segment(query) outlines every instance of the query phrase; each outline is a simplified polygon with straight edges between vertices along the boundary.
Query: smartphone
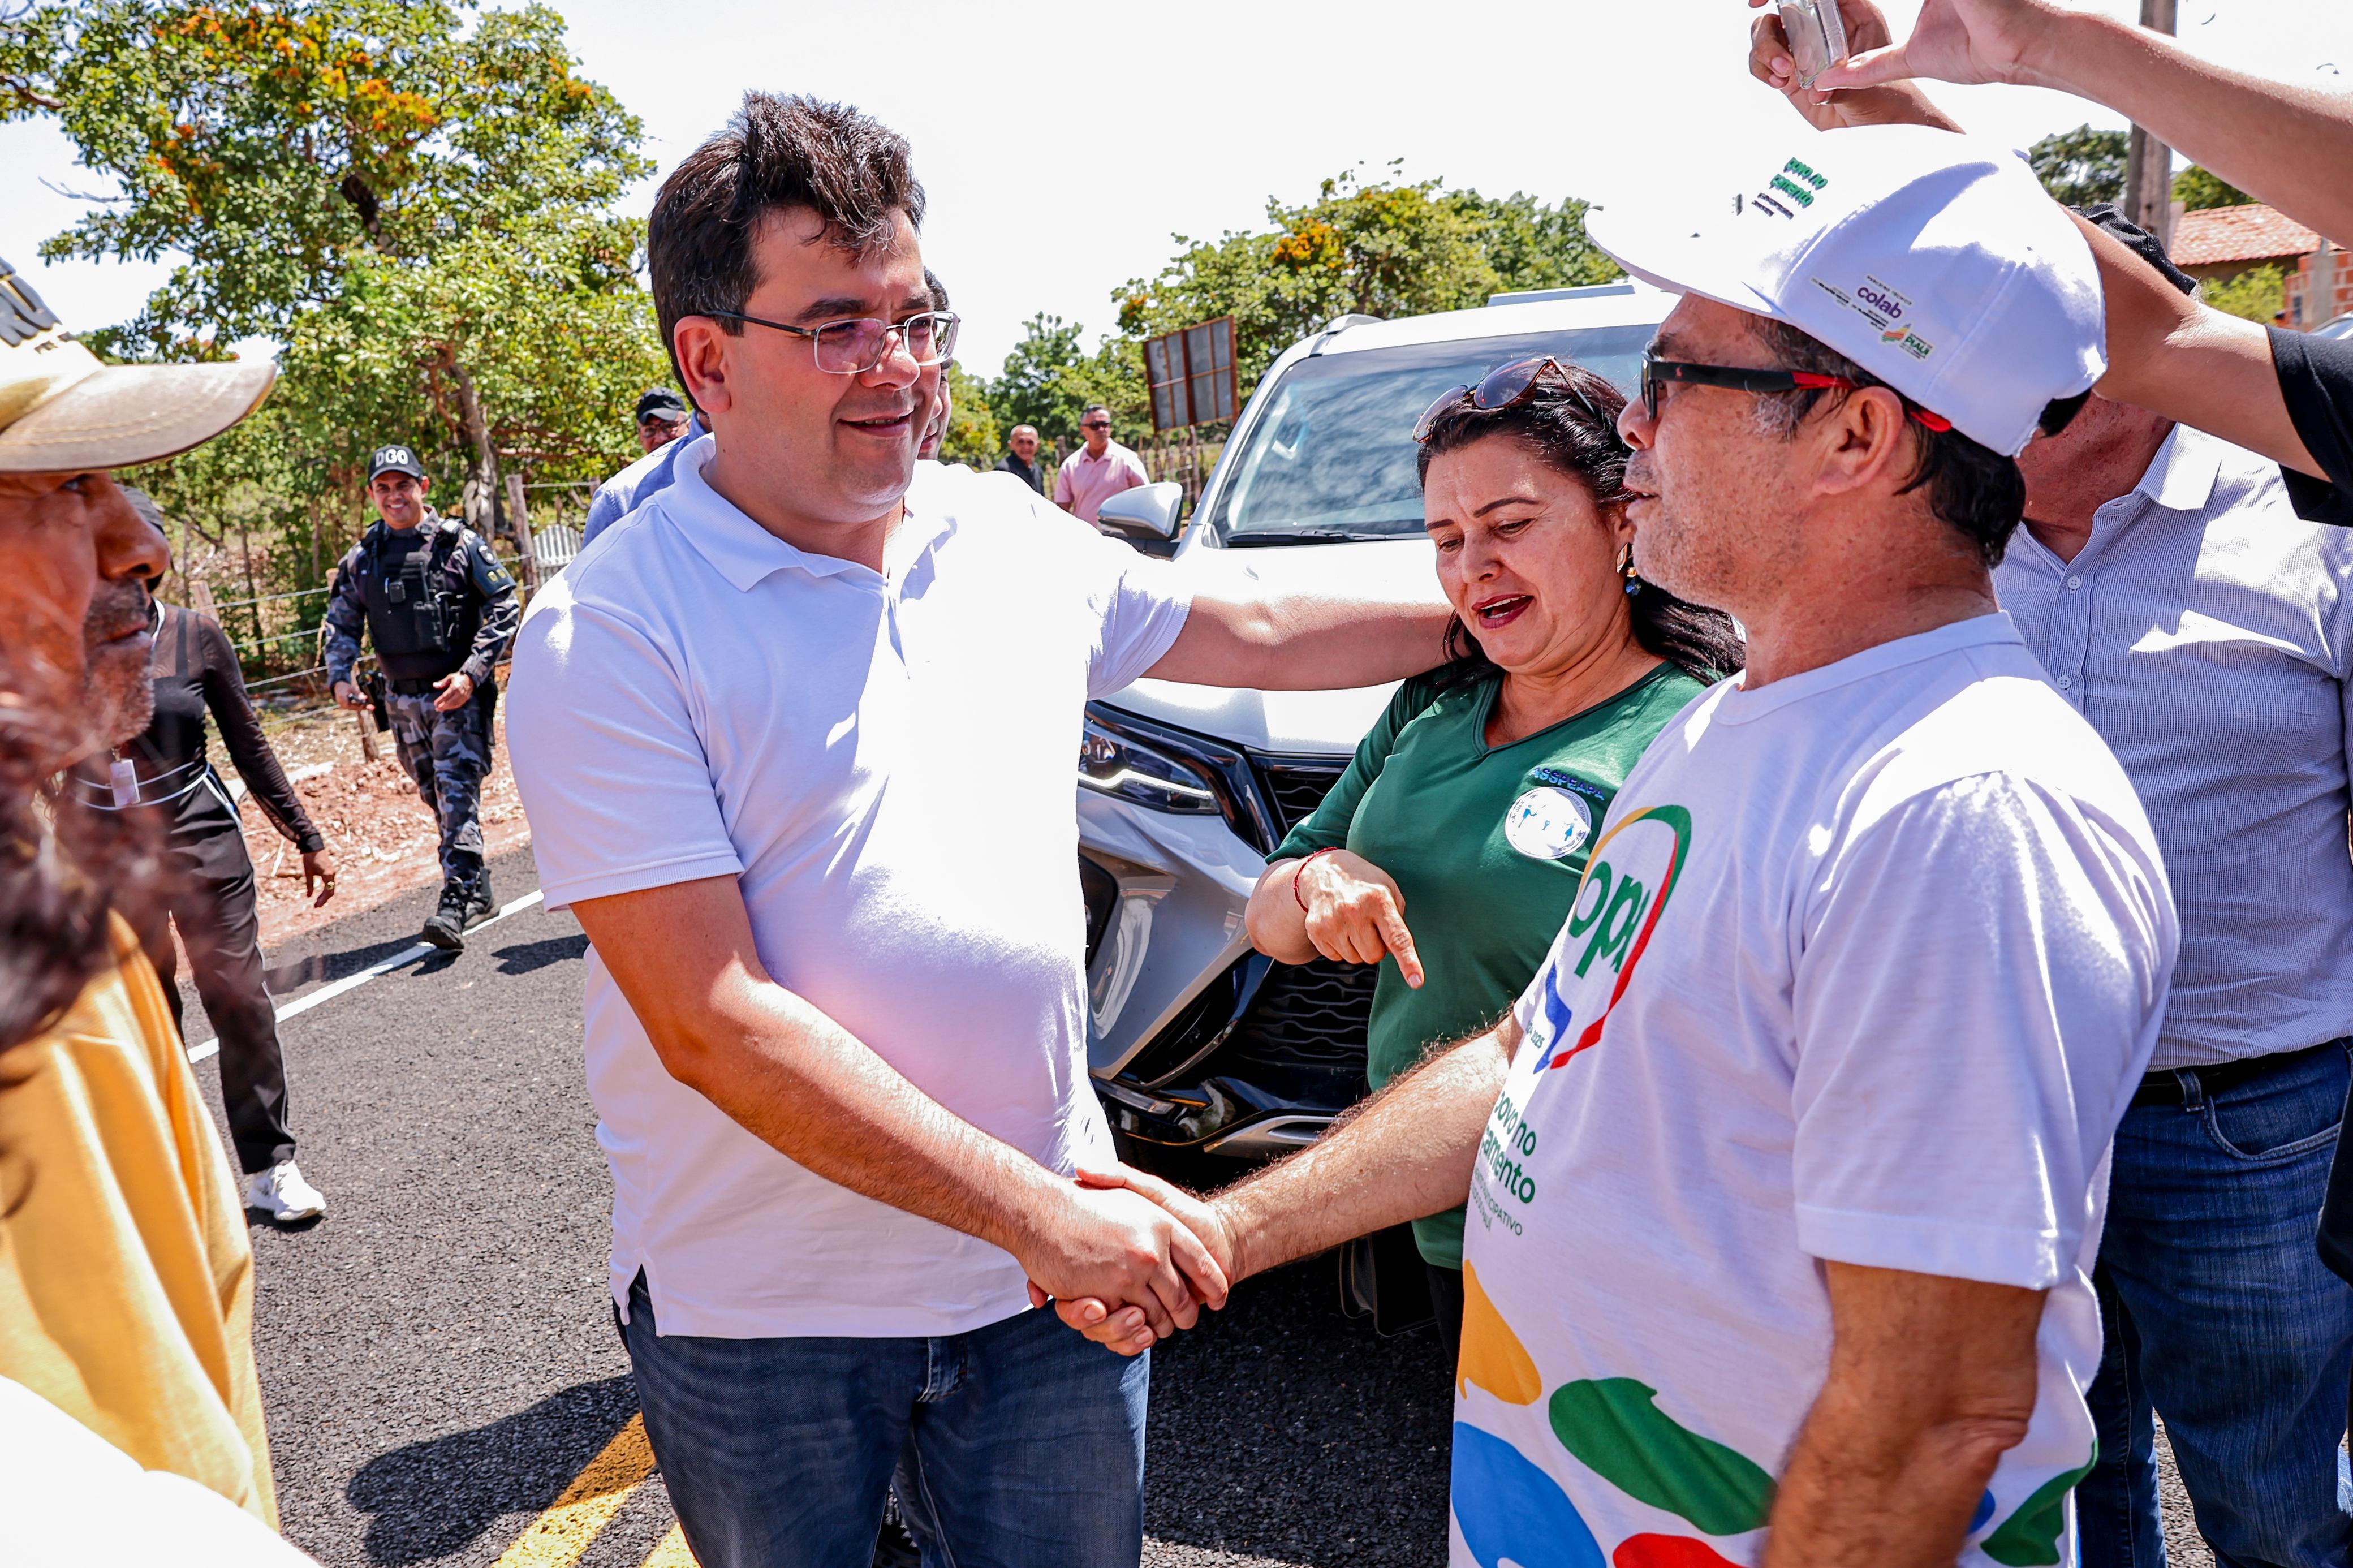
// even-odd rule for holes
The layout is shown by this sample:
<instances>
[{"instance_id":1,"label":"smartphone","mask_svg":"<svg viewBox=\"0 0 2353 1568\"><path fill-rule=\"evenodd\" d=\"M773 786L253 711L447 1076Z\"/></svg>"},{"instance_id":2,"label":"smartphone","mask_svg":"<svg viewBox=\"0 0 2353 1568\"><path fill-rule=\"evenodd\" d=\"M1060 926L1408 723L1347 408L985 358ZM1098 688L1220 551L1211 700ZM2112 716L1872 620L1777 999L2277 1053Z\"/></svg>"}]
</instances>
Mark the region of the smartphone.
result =
<instances>
[{"instance_id":1,"label":"smartphone","mask_svg":"<svg viewBox=\"0 0 2353 1568\"><path fill-rule=\"evenodd\" d=\"M1845 63L1850 54L1837 0L1779 0L1779 14L1800 85L1810 89L1817 78L1831 66Z\"/></svg>"}]
</instances>

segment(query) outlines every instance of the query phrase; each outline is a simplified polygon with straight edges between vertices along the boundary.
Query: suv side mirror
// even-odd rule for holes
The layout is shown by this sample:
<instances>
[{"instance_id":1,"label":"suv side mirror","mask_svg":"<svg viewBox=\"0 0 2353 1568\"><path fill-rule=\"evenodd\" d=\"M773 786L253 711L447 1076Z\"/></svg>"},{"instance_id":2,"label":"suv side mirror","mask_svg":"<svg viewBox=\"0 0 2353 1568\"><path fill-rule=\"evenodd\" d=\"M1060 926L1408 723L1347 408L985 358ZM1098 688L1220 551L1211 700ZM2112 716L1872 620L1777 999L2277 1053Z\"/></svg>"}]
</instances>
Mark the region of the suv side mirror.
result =
<instances>
[{"instance_id":1,"label":"suv side mirror","mask_svg":"<svg viewBox=\"0 0 2353 1568\"><path fill-rule=\"evenodd\" d=\"M1133 488L1104 500L1098 511L1099 527L1155 554L1172 550L1177 533L1184 496L1183 486L1171 480Z\"/></svg>"}]
</instances>

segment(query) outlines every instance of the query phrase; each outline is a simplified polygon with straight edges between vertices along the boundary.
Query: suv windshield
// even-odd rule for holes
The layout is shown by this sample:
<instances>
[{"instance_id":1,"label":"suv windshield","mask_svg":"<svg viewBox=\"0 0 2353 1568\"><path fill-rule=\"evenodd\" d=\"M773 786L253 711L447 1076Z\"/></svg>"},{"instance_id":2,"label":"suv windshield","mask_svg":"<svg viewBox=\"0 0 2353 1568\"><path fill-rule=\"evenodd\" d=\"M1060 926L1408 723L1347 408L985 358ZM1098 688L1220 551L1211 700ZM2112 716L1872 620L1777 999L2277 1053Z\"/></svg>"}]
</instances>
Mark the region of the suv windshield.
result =
<instances>
[{"instance_id":1,"label":"suv windshield","mask_svg":"<svg viewBox=\"0 0 2353 1568\"><path fill-rule=\"evenodd\" d=\"M1243 452L1229 455L1231 478L1220 489L1205 521L1228 545L1419 535L1425 524L1411 430L1427 405L1451 384L1474 383L1493 368L1522 357L1547 353L1587 365L1631 393L1641 352L1655 328L1631 325L1448 342L1313 356L1292 365L1271 391L1263 413L1251 423Z\"/></svg>"}]
</instances>

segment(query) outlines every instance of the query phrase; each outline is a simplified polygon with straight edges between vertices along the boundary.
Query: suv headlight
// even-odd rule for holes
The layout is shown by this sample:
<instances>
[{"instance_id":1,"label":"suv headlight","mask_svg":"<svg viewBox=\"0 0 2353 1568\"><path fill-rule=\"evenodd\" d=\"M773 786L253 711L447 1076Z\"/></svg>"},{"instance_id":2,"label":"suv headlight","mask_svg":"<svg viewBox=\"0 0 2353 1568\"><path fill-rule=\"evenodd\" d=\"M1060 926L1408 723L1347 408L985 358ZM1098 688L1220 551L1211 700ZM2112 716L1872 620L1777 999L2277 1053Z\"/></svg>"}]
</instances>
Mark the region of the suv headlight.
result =
<instances>
[{"instance_id":1,"label":"suv headlight","mask_svg":"<svg viewBox=\"0 0 2353 1568\"><path fill-rule=\"evenodd\" d=\"M1085 723L1076 776L1081 786L1155 810L1187 815L1219 815L1223 811L1216 779L1207 772L1134 735L1118 732L1090 715Z\"/></svg>"}]
</instances>

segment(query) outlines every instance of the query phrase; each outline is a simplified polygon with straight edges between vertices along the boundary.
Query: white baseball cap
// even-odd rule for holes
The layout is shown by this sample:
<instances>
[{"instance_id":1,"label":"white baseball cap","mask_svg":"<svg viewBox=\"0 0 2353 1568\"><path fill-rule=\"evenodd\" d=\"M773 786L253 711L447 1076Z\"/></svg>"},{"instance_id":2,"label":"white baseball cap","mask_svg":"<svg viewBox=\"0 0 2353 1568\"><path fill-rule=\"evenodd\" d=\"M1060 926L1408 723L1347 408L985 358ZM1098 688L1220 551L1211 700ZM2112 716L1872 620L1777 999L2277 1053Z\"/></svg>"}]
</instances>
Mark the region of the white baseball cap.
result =
<instances>
[{"instance_id":1,"label":"white baseball cap","mask_svg":"<svg viewBox=\"0 0 2353 1568\"><path fill-rule=\"evenodd\" d=\"M197 445L235 425L261 402L276 377L273 363L237 361L189 364L108 365L67 332L30 285L0 259L0 472L71 472L116 468L160 459Z\"/></svg>"},{"instance_id":2,"label":"white baseball cap","mask_svg":"<svg viewBox=\"0 0 2353 1568\"><path fill-rule=\"evenodd\" d=\"M2042 189L2021 154L2000 144L1921 126L1893 125L1795 133L1783 145L1727 155L1706 177L1590 212L1588 235L1632 274L1672 292L1695 294L1797 326L1983 445L2012 457L2033 437L2047 405L2087 391L2105 371L2103 293L2091 249L2064 210Z\"/></svg>"}]
</instances>

